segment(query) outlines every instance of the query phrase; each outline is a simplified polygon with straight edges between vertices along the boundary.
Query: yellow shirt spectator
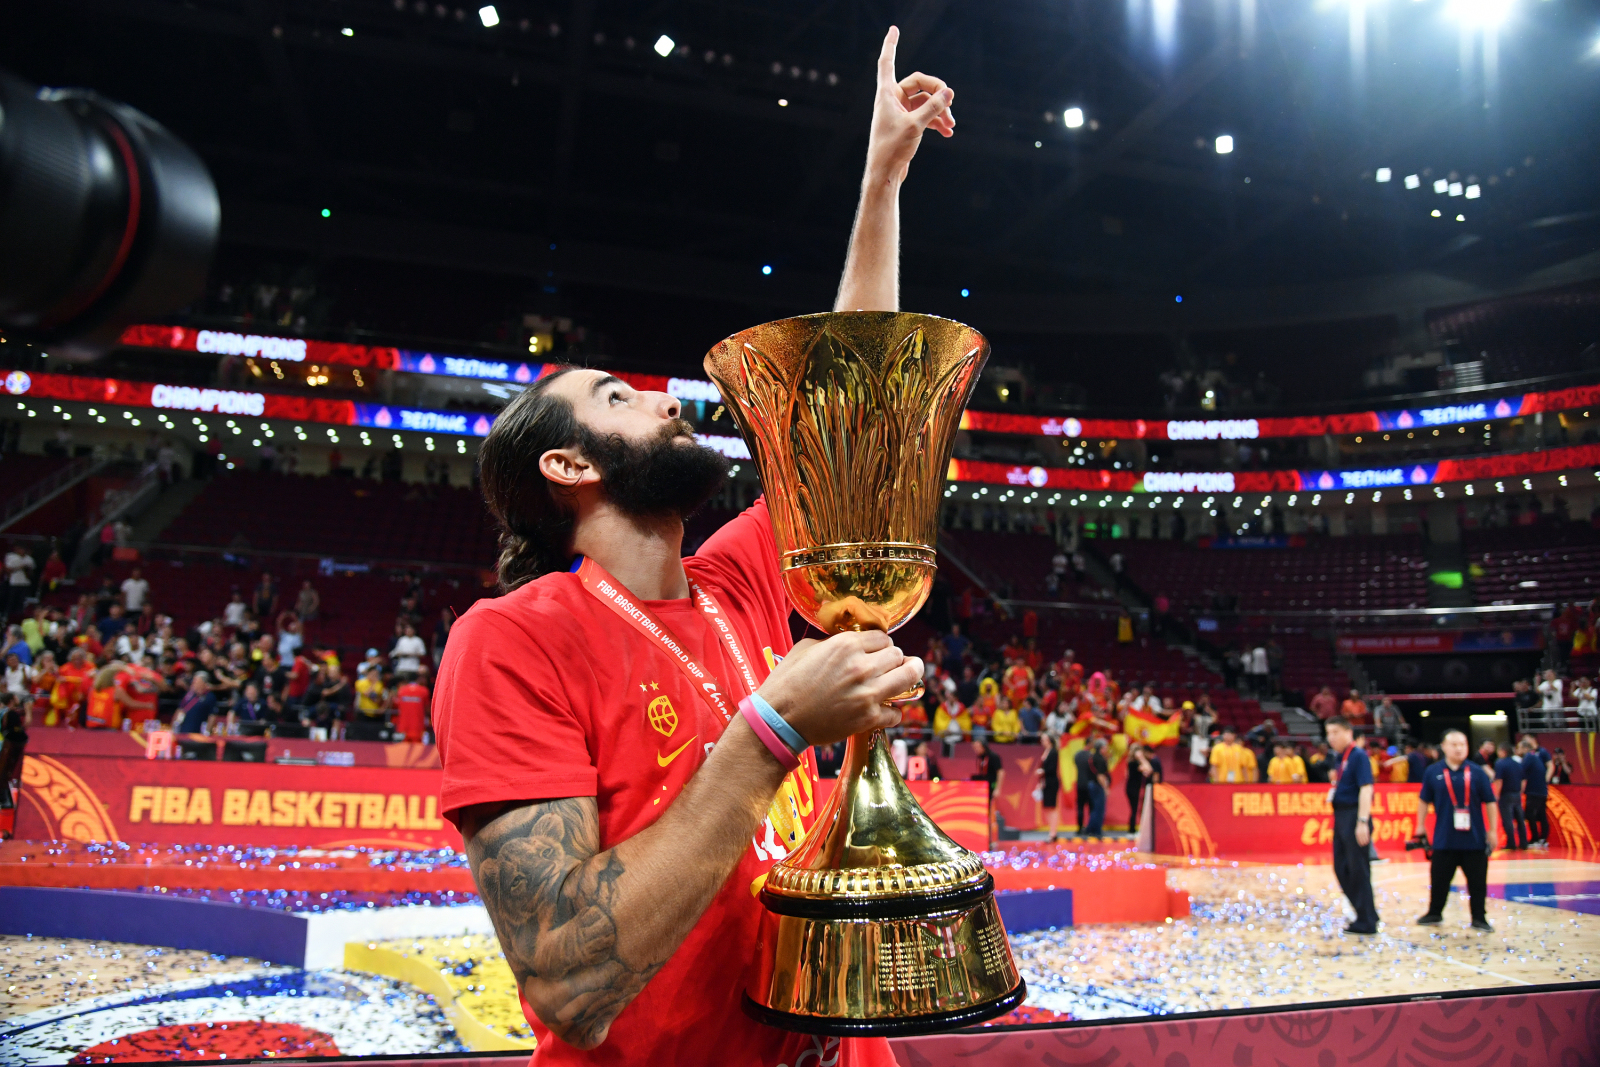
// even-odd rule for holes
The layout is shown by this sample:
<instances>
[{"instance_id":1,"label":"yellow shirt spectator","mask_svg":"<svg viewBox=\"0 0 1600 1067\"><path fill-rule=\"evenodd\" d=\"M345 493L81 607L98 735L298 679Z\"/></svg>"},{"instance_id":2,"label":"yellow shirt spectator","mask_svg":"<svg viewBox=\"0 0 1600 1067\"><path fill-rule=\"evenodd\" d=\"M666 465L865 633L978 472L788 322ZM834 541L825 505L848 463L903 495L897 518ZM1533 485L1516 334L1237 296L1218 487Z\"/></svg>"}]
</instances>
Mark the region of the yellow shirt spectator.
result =
<instances>
[{"instance_id":1,"label":"yellow shirt spectator","mask_svg":"<svg viewBox=\"0 0 1600 1067\"><path fill-rule=\"evenodd\" d=\"M1268 772L1268 782L1282 784L1306 783L1308 779L1303 759L1298 755L1274 756L1269 763Z\"/></svg>"},{"instance_id":2,"label":"yellow shirt spectator","mask_svg":"<svg viewBox=\"0 0 1600 1067\"><path fill-rule=\"evenodd\" d=\"M1213 782L1224 783L1250 783L1259 781L1258 766L1254 751L1239 743L1220 742L1212 747L1210 758Z\"/></svg>"},{"instance_id":3,"label":"yellow shirt spectator","mask_svg":"<svg viewBox=\"0 0 1600 1067\"><path fill-rule=\"evenodd\" d=\"M368 673L358 680L355 685L357 710L369 716L376 716L382 713L386 702L387 694L380 677L375 673Z\"/></svg>"},{"instance_id":4,"label":"yellow shirt spectator","mask_svg":"<svg viewBox=\"0 0 1600 1067\"><path fill-rule=\"evenodd\" d=\"M999 742L1014 742L1021 729L1021 723L1019 714L1004 704L994 714L990 726L994 734L995 740Z\"/></svg>"}]
</instances>

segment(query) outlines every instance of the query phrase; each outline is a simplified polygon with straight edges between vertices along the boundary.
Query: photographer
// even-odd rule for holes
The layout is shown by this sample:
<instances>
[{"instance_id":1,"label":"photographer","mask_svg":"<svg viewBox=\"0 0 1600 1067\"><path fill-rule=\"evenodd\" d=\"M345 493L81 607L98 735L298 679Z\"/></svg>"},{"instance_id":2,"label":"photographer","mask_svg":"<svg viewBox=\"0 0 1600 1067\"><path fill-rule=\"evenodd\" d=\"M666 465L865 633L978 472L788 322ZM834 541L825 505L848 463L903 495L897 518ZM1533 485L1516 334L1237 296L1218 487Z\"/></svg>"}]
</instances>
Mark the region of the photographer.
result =
<instances>
[{"instance_id":1,"label":"photographer","mask_svg":"<svg viewBox=\"0 0 1600 1067\"><path fill-rule=\"evenodd\" d=\"M1444 760L1428 767L1423 777L1413 840L1427 845L1424 833L1426 810L1431 806L1437 811L1431 849L1431 898L1428 912L1417 920L1420 925L1442 924L1442 913L1457 867L1466 874L1473 929L1493 932L1485 916L1487 863L1499 833L1496 800L1488 772L1468 760L1468 741L1462 730L1446 730L1441 743ZM1485 828L1485 804L1488 812L1488 824Z\"/></svg>"}]
</instances>

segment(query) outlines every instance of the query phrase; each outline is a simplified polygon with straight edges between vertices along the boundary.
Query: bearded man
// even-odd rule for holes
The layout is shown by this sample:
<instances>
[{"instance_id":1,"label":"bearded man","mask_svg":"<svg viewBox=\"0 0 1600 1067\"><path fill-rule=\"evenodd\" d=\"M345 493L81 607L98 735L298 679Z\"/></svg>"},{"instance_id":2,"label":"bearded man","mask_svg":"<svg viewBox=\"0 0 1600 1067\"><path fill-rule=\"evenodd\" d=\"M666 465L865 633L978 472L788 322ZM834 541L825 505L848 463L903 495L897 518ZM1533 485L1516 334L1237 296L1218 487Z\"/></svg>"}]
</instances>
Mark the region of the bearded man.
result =
<instances>
[{"instance_id":1,"label":"bearded man","mask_svg":"<svg viewBox=\"0 0 1600 1067\"><path fill-rule=\"evenodd\" d=\"M740 1011L762 908L755 894L767 870L798 843L815 808L810 748L899 722L884 701L921 681L923 667L879 632L846 633L792 647L776 544L763 500L727 524L691 558L681 558L684 519L727 482L728 460L696 442L672 395L640 391L599 370L567 369L542 379L507 405L481 449L482 490L504 530L498 571L506 595L478 603L454 625L440 671L433 712L444 770L441 808L463 833L471 866L538 1040L533 1063L780 1065L807 1062L884 1067L894 1062L884 1039L826 1039L765 1028ZM894 78L895 29L883 45L861 200L836 307L840 309L897 309L898 191L925 129L953 134L952 91L936 77Z\"/></svg>"}]
</instances>

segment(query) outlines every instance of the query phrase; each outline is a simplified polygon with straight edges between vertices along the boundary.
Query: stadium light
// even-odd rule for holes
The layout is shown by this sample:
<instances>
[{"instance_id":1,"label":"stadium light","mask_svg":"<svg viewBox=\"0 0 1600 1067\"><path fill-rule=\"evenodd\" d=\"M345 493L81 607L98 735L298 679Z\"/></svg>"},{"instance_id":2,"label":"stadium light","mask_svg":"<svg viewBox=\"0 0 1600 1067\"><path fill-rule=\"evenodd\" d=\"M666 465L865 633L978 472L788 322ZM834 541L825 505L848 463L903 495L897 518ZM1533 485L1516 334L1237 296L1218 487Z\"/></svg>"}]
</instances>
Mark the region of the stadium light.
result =
<instances>
[{"instance_id":1,"label":"stadium light","mask_svg":"<svg viewBox=\"0 0 1600 1067\"><path fill-rule=\"evenodd\" d=\"M1215 152L1220 155L1233 153L1234 149L1234 138L1228 134L1218 135L1215 141Z\"/></svg>"},{"instance_id":2,"label":"stadium light","mask_svg":"<svg viewBox=\"0 0 1600 1067\"><path fill-rule=\"evenodd\" d=\"M492 28L498 25L500 20L497 10L493 5L486 5L477 10L480 20L485 28Z\"/></svg>"},{"instance_id":3,"label":"stadium light","mask_svg":"<svg viewBox=\"0 0 1600 1067\"><path fill-rule=\"evenodd\" d=\"M1376 170L1376 181L1379 183L1386 183L1390 181L1392 177L1392 173L1391 168L1385 167L1381 167Z\"/></svg>"},{"instance_id":4,"label":"stadium light","mask_svg":"<svg viewBox=\"0 0 1600 1067\"><path fill-rule=\"evenodd\" d=\"M1408 190L1414 190L1420 187L1420 176L1416 174L1409 174L1404 179L1404 187Z\"/></svg>"},{"instance_id":5,"label":"stadium light","mask_svg":"<svg viewBox=\"0 0 1600 1067\"><path fill-rule=\"evenodd\" d=\"M1065 110L1063 114L1063 122L1066 127L1072 129L1076 129L1084 126L1084 115L1083 110L1079 107L1072 107Z\"/></svg>"},{"instance_id":6,"label":"stadium light","mask_svg":"<svg viewBox=\"0 0 1600 1067\"><path fill-rule=\"evenodd\" d=\"M350 27L345 27L341 29L341 35L348 37L354 37L354 30Z\"/></svg>"},{"instance_id":7,"label":"stadium light","mask_svg":"<svg viewBox=\"0 0 1600 1067\"><path fill-rule=\"evenodd\" d=\"M1497 29L1508 19L1514 4L1514 0L1453 0L1448 9L1449 15L1465 27L1489 30Z\"/></svg>"},{"instance_id":8,"label":"stadium light","mask_svg":"<svg viewBox=\"0 0 1600 1067\"><path fill-rule=\"evenodd\" d=\"M1461 182L1451 182L1448 186L1448 195L1452 197L1464 195L1464 188Z\"/></svg>"},{"instance_id":9,"label":"stadium light","mask_svg":"<svg viewBox=\"0 0 1600 1067\"><path fill-rule=\"evenodd\" d=\"M1481 195L1481 187L1476 184L1466 186L1464 195L1468 199L1478 199Z\"/></svg>"},{"instance_id":10,"label":"stadium light","mask_svg":"<svg viewBox=\"0 0 1600 1067\"><path fill-rule=\"evenodd\" d=\"M1434 181L1433 185L1433 189L1436 194L1444 194L1448 192L1450 184L1448 180L1444 179L1439 179Z\"/></svg>"},{"instance_id":11,"label":"stadium light","mask_svg":"<svg viewBox=\"0 0 1600 1067\"><path fill-rule=\"evenodd\" d=\"M664 58L671 54L675 47L675 41L671 38L663 33L654 44L653 49L658 55Z\"/></svg>"}]
</instances>

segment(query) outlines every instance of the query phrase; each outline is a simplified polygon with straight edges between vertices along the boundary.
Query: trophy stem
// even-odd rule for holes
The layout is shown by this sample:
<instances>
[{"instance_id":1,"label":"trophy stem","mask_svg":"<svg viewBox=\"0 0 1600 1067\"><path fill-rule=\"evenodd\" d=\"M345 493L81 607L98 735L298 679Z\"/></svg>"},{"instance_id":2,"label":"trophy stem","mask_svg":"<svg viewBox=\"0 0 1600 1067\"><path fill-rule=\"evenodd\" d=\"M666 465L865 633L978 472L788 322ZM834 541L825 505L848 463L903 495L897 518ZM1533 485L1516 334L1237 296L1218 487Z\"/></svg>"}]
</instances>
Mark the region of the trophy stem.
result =
<instances>
[{"instance_id":1,"label":"trophy stem","mask_svg":"<svg viewBox=\"0 0 1600 1067\"><path fill-rule=\"evenodd\" d=\"M879 730L851 736L847 740L846 751L838 773L838 781L842 783L859 779L865 770L874 746L888 746L883 732Z\"/></svg>"}]
</instances>

